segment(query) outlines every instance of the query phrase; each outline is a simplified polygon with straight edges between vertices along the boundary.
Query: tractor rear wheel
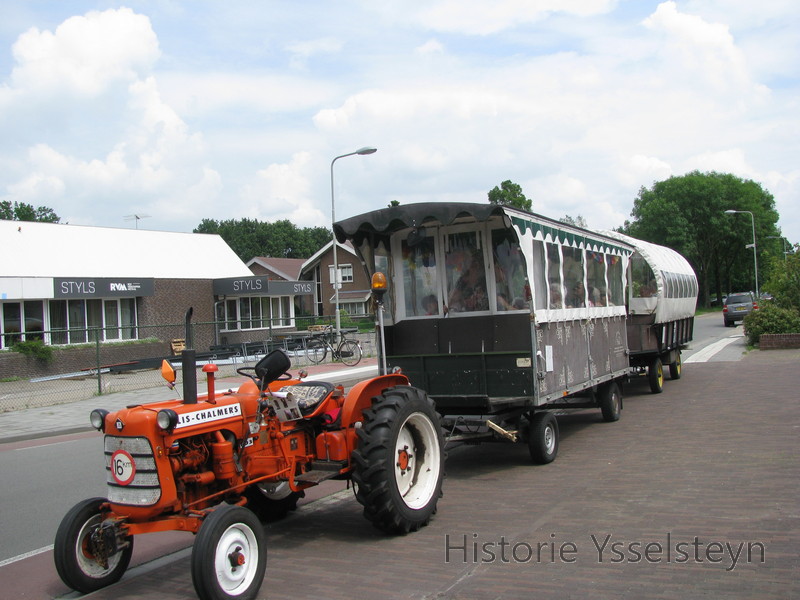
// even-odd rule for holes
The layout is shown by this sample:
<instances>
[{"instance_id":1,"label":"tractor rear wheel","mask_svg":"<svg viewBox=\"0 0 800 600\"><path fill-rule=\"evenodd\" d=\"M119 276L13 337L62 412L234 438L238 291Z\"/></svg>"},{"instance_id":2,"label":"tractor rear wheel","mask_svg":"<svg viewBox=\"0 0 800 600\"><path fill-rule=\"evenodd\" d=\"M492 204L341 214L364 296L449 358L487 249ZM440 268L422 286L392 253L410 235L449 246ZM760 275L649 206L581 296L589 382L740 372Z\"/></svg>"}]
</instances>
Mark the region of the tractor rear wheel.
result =
<instances>
[{"instance_id":1,"label":"tractor rear wheel","mask_svg":"<svg viewBox=\"0 0 800 600\"><path fill-rule=\"evenodd\" d=\"M191 573L196 593L201 600L251 600L256 597L263 580L267 561L264 529L257 517L251 510L237 505L222 504L211 512L204 520L196 536L191 557Z\"/></svg>"},{"instance_id":2,"label":"tractor rear wheel","mask_svg":"<svg viewBox=\"0 0 800 600\"><path fill-rule=\"evenodd\" d=\"M108 501L104 498L90 498L77 503L64 517L57 531L54 544L54 560L57 571L63 582L72 589L85 594L98 590L116 582L122 577L130 562L133 549L133 536L126 538L127 546L110 555L105 551L106 537L101 535L93 538L93 534L104 521L100 508L103 503Z\"/></svg>"},{"instance_id":3,"label":"tractor rear wheel","mask_svg":"<svg viewBox=\"0 0 800 600\"><path fill-rule=\"evenodd\" d=\"M357 430L359 444L353 455L354 469L352 478L356 486L356 498L364 507L364 515L376 527L388 533L404 534L426 525L436 510L437 502L442 493L445 454L442 432L434 405L425 392L410 386L398 386L387 389L379 396L372 399L372 407L363 412L363 426Z\"/></svg>"}]
</instances>

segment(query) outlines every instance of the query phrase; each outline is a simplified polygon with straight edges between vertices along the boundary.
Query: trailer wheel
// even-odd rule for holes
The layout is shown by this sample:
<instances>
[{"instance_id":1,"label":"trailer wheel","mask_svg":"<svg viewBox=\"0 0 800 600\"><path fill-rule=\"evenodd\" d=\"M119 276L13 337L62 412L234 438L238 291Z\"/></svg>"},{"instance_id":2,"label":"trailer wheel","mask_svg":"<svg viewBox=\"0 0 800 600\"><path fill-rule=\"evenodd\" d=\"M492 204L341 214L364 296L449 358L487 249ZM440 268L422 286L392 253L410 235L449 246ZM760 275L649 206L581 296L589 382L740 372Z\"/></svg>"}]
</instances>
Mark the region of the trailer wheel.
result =
<instances>
[{"instance_id":1,"label":"trailer wheel","mask_svg":"<svg viewBox=\"0 0 800 600\"><path fill-rule=\"evenodd\" d=\"M265 533L256 515L245 507L223 504L211 512L204 520L195 539L191 559L191 574L196 593L201 600L251 600L256 597L262 583L267 563Z\"/></svg>"},{"instance_id":2,"label":"trailer wheel","mask_svg":"<svg viewBox=\"0 0 800 600\"><path fill-rule=\"evenodd\" d=\"M296 510L298 500L305 496L304 492L293 492L290 488L288 482L266 482L254 484L247 488L244 495L247 499L247 507L253 511L263 522L275 522L285 517L291 511Z\"/></svg>"},{"instance_id":3,"label":"trailer wheel","mask_svg":"<svg viewBox=\"0 0 800 600\"><path fill-rule=\"evenodd\" d=\"M547 464L552 462L556 457L558 451L559 439L559 432L557 420L553 414L549 412L539 412L534 414L531 420L528 436L528 443L530 455L533 462L537 464Z\"/></svg>"},{"instance_id":4,"label":"trailer wheel","mask_svg":"<svg viewBox=\"0 0 800 600\"><path fill-rule=\"evenodd\" d=\"M93 541L92 535L103 522L100 506L108 500L104 498L91 498L79 502L65 515L57 531L54 543L54 559L57 572L64 583L71 588L82 593L90 593L117 582L122 576L130 563L133 547L133 536L126 537L127 546L110 556L103 551L105 539L102 535Z\"/></svg>"},{"instance_id":5,"label":"trailer wheel","mask_svg":"<svg viewBox=\"0 0 800 600\"><path fill-rule=\"evenodd\" d=\"M676 359L671 363L669 365L670 379L675 380L680 379L682 374L682 364L680 351L678 351Z\"/></svg>"},{"instance_id":6,"label":"trailer wheel","mask_svg":"<svg viewBox=\"0 0 800 600\"><path fill-rule=\"evenodd\" d=\"M663 372L663 365L660 357L653 359L648 367L648 379L650 387L652 393L656 394L662 392L664 379Z\"/></svg>"},{"instance_id":7,"label":"trailer wheel","mask_svg":"<svg viewBox=\"0 0 800 600\"><path fill-rule=\"evenodd\" d=\"M602 386L599 392L600 397L599 402L603 419L607 422L619 421L622 407L622 397L619 387L616 382L612 381Z\"/></svg>"},{"instance_id":8,"label":"trailer wheel","mask_svg":"<svg viewBox=\"0 0 800 600\"><path fill-rule=\"evenodd\" d=\"M356 431L360 442L352 455L354 466L352 478L356 486L356 498L364 507L364 516L383 532L403 534L414 531L427 524L436 510L437 503L442 494L442 483L444 475L444 444L438 416L433 403L424 391L410 386L398 386L387 389L379 396L373 398L371 408L363 411L363 426Z\"/></svg>"}]
</instances>

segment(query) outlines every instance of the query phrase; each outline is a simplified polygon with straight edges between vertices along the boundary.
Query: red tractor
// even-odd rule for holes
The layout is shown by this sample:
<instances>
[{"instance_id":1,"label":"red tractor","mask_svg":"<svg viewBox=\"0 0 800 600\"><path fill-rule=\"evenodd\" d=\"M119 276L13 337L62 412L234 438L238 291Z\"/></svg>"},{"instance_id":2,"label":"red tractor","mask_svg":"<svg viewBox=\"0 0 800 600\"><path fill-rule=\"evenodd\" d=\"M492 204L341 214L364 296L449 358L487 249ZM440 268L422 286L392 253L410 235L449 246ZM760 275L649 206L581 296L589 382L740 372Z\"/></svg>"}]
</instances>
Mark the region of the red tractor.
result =
<instances>
[{"instance_id":1,"label":"red tractor","mask_svg":"<svg viewBox=\"0 0 800 600\"><path fill-rule=\"evenodd\" d=\"M291 376L289 356L277 349L254 366L237 370L251 378L236 391L218 392L214 390L214 364L205 365L209 392L198 397L194 350L183 352L184 399L131 406L113 413L99 409L90 414L92 425L103 433L109 497L84 499L66 514L57 532L54 545L55 564L60 577L70 587L85 594L118 581L130 563L135 535L174 530L196 533L191 560L192 579L198 596L203 600L255 598L266 569L265 533L261 521L281 516L293 508L306 489L328 479L352 480L366 518L383 531L403 534L428 524L440 496L444 471L443 439L437 411L425 392L411 386L404 374L387 374L357 383L347 394L341 386ZM161 372L173 383L175 372L166 360Z\"/></svg>"}]
</instances>

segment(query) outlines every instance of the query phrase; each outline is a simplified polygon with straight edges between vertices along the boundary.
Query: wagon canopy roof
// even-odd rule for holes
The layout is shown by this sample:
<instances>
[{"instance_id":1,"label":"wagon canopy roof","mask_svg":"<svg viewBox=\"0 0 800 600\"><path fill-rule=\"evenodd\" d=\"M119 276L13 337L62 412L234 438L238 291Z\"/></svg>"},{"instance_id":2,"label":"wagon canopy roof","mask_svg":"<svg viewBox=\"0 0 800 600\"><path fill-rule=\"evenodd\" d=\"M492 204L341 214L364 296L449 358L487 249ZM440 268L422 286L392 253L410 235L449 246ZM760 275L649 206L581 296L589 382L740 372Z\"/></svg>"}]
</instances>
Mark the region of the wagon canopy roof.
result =
<instances>
[{"instance_id":1,"label":"wagon canopy roof","mask_svg":"<svg viewBox=\"0 0 800 600\"><path fill-rule=\"evenodd\" d=\"M428 223L450 224L460 217L471 217L480 222L488 221L492 216L502 216L506 213L503 206L488 204L442 202L424 202L390 207L366 213L334 223L334 232L340 243L350 238L356 246L360 245L365 237L372 233L387 235L405 228L422 226Z\"/></svg>"},{"instance_id":2,"label":"wagon canopy roof","mask_svg":"<svg viewBox=\"0 0 800 600\"><path fill-rule=\"evenodd\" d=\"M678 252L670 248L634 238L618 232L612 231L602 231L603 234L620 240L632 245L647 262L654 272L683 274L696 278L695 273L689 262Z\"/></svg>"}]
</instances>

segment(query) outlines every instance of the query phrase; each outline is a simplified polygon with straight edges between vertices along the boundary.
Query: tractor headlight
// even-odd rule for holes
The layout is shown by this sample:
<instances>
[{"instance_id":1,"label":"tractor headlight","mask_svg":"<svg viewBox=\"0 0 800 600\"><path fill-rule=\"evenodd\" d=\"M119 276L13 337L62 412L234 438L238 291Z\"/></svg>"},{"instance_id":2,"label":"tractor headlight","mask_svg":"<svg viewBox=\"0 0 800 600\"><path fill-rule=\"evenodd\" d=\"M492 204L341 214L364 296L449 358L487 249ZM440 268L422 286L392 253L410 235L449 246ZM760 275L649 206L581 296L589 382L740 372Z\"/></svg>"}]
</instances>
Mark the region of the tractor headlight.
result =
<instances>
[{"instance_id":1,"label":"tractor headlight","mask_svg":"<svg viewBox=\"0 0 800 600\"><path fill-rule=\"evenodd\" d=\"M176 427L179 418L177 413L170 409L162 409L157 414L157 425L163 430L171 432Z\"/></svg>"},{"instance_id":2,"label":"tractor headlight","mask_svg":"<svg viewBox=\"0 0 800 600\"><path fill-rule=\"evenodd\" d=\"M104 432L105 419L109 412L109 411L102 409L96 409L90 412L90 422L91 426L101 432Z\"/></svg>"}]
</instances>

